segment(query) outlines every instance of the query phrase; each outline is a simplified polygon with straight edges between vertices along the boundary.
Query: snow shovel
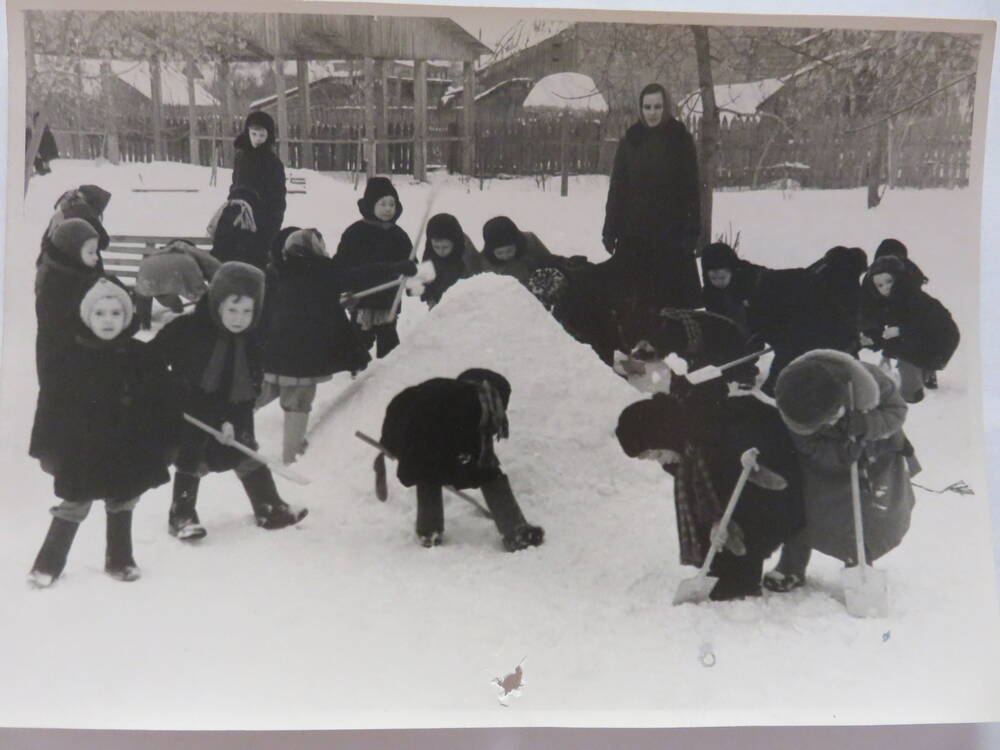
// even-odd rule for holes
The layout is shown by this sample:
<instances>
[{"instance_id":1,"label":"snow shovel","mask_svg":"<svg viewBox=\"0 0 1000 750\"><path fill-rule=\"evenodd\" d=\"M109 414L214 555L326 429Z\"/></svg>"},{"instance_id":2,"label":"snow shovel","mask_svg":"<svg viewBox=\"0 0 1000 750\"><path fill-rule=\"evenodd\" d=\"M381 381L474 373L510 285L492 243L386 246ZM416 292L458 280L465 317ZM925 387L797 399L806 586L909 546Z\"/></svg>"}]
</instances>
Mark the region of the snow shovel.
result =
<instances>
[{"instance_id":1,"label":"snow shovel","mask_svg":"<svg viewBox=\"0 0 1000 750\"><path fill-rule=\"evenodd\" d=\"M253 450L235 440L227 439L222 432L185 413L183 417L187 421L211 435L218 441L239 451L265 465L273 472L299 485L309 485L311 480L283 466L274 463Z\"/></svg>"},{"instance_id":2,"label":"snow shovel","mask_svg":"<svg viewBox=\"0 0 1000 750\"><path fill-rule=\"evenodd\" d=\"M695 576L681 581L673 600L673 606L685 603L699 603L707 600L719 578L709 576L709 571L715 556L721 546L713 539L710 549L703 564ZM741 458L743 469L733 490L719 525L719 529L723 530L727 528L741 493L750 475L757 466L756 461L759 451L755 448L751 448L744 452Z\"/></svg>"},{"instance_id":3,"label":"snow shovel","mask_svg":"<svg viewBox=\"0 0 1000 750\"><path fill-rule=\"evenodd\" d=\"M476 507L480 514L487 518L492 519L493 517L490 512L486 509L473 497L449 485L444 485L442 488L455 495ZM356 431L355 436L364 442L375 448L381 452L381 454L393 460L399 460L377 441L360 431ZM384 475L384 462L380 468L376 460L375 468L376 474L376 494L379 499L384 501L386 497L382 497L383 487L379 485L385 482ZM381 477L379 473L381 468Z\"/></svg>"},{"instance_id":4,"label":"snow shovel","mask_svg":"<svg viewBox=\"0 0 1000 750\"><path fill-rule=\"evenodd\" d=\"M687 380L692 384L700 384L716 378L721 377L722 373L726 370L757 358L773 351L772 346L768 346L758 352L744 356L724 364L720 366L710 365L700 368L686 375Z\"/></svg>"},{"instance_id":5,"label":"snow shovel","mask_svg":"<svg viewBox=\"0 0 1000 750\"><path fill-rule=\"evenodd\" d=\"M415 235L418 239L417 243L413 244L409 258L412 261L416 259L417 249L420 241L424 236L426 229L434 203L442 183L437 183L432 188L426 205L424 214L421 221L419 233ZM391 308L389 322L395 321L400 308L406 277L400 276L395 298ZM461 252L461 248L454 248L453 252Z\"/></svg>"},{"instance_id":6,"label":"snow shovel","mask_svg":"<svg viewBox=\"0 0 1000 750\"><path fill-rule=\"evenodd\" d=\"M857 566L845 568L842 572L846 608L849 614L855 617L886 617L888 613L888 600L887 581L885 572L874 568L868 564L864 546L864 534L858 463L857 459L851 464L850 473L852 503L856 548ZM848 384L849 404L852 410L854 406L853 389L852 385Z\"/></svg>"}]
</instances>

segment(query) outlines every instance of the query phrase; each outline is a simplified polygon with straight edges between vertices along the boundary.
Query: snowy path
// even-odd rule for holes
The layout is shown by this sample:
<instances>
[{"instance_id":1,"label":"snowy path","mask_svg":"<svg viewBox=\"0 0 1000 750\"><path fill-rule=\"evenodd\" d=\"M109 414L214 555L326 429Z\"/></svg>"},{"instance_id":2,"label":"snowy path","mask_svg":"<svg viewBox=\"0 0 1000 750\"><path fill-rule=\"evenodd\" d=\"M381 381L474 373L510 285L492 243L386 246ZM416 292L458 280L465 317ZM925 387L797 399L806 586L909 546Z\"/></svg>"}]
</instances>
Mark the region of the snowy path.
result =
<instances>
[{"instance_id":1,"label":"snowy path","mask_svg":"<svg viewBox=\"0 0 1000 750\"><path fill-rule=\"evenodd\" d=\"M978 491L974 496L919 494L911 533L880 565L889 571L893 600L888 621L851 620L840 602L839 563L817 555L808 590L754 601L673 608L668 603L678 581L694 572L679 566L669 478L651 464L626 459L612 434L619 410L639 396L566 335L515 282L490 276L463 282L433 312L405 299L399 349L351 382L343 373L321 387L307 454L295 467L315 480L308 489L280 483L287 500L312 508L301 528L270 534L254 527L242 489L231 474L206 478L198 507L210 536L199 546L183 546L165 533L169 485L146 494L135 515L136 556L145 577L129 587L104 577L102 509L83 525L63 580L50 592L27 591L23 579L47 526L51 482L25 454L35 399L31 286L38 237L62 188L92 181L113 191L105 223L113 233L198 234L225 193L224 186L190 194L132 194L136 168L56 162L53 175L33 181L29 212L8 252L2 391L4 434L0 470L7 479L1 524L0 723L25 726L239 728L544 724L673 725L677 724L926 722L988 719L1000 693L988 505L979 452L975 210L966 191L891 191L878 211L865 211L863 191L718 193L715 226L740 232L740 254L773 267L806 265L835 243L873 248L886 235L901 238L932 280L929 290L953 310L964 339L937 392L913 410L906 427L926 469L918 481L936 488L962 478ZM461 502L446 502L446 545L427 552L413 542L413 494L392 481L387 504L372 496L371 449L352 436L356 428L377 436L384 406L398 389L433 375L453 375L472 365L493 366L512 380L511 438L497 448L528 518L547 527L546 545L514 556L502 552L494 527ZM554 252L604 257L599 241L606 179L573 180L569 199L538 191L532 180L488 183L485 191L447 178L433 210L453 212L478 243L482 221L501 212L538 233ZM287 223L319 225L331 247L356 214L356 194L345 179L311 175L309 195L290 197ZM207 170L181 165L144 166L144 179L207 185ZM523 660L526 686L508 710L499 706L493 680ZM415 233L429 188L400 181L404 229ZM260 412L258 430L265 452L279 453L281 412L276 404Z\"/></svg>"}]
</instances>

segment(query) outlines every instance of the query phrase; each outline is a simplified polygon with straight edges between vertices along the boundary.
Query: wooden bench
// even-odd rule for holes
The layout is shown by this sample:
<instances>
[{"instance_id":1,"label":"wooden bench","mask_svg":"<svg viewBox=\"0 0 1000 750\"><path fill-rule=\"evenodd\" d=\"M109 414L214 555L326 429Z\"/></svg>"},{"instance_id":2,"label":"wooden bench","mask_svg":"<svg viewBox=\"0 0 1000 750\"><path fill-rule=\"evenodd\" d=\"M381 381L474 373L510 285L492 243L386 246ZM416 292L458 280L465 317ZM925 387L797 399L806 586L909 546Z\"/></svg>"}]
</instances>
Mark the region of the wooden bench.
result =
<instances>
[{"instance_id":1,"label":"wooden bench","mask_svg":"<svg viewBox=\"0 0 1000 750\"><path fill-rule=\"evenodd\" d=\"M208 237L193 237L122 235L111 235L108 248L101 252L105 271L117 277L128 286L134 286L138 268L144 257L164 247L172 240L181 239L209 252L212 248L212 240ZM150 329L152 314L152 299L139 296L135 299L137 315L143 328Z\"/></svg>"}]
</instances>

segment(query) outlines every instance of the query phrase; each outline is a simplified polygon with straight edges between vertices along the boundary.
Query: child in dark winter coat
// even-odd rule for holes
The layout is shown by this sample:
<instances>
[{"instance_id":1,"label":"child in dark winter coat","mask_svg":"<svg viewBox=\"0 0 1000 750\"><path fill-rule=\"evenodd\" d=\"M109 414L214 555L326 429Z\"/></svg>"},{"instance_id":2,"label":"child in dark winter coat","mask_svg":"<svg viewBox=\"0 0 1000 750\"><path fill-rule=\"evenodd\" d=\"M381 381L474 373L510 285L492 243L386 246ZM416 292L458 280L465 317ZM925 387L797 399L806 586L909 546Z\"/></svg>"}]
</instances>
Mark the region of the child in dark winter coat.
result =
<instances>
[{"instance_id":1,"label":"child in dark winter coat","mask_svg":"<svg viewBox=\"0 0 1000 750\"><path fill-rule=\"evenodd\" d=\"M403 208L396 190L387 177L373 177L368 180L364 195L357 203L363 218L348 227L343 233L334 260L346 270L374 263L396 263L410 259L413 246L405 231L396 224ZM352 316L367 342L377 344L376 356L383 358L399 344L396 323L399 311L394 315L392 309L398 290L390 289L361 299Z\"/></svg>"},{"instance_id":2,"label":"child in dark winter coat","mask_svg":"<svg viewBox=\"0 0 1000 750\"><path fill-rule=\"evenodd\" d=\"M261 247L266 253L283 224L286 207L286 178L283 163L274 151L276 140L276 129L273 119L266 112L256 111L249 114L246 119L243 132L235 139L235 156L230 198L234 197L234 191L238 188L249 188L259 197L260 205L253 207L258 210L255 217Z\"/></svg>"},{"instance_id":3,"label":"child in dark winter coat","mask_svg":"<svg viewBox=\"0 0 1000 750\"><path fill-rule=\"evenodd\" d=\"M899 258L903 263L908 273L910 273L916 281L919 287L928 283L929 279L915 262L909 259L908 254L908 249L905 244L898 240L893 238L886 238L879 245L874 255L874 261L886 256L893 256Z\"/></svg>"},{"instance_id":4,"label":"child in dark winter coat","mask_svg":"<svg viewBox=\"0 0 1000 750\"><path fill-rule=\"evenodd\" d=\"M36 352L36 366L40 377L46 361L53 351L72 339L76 321L79 316L79 303L84 293L102 274L99 257L99 235L90 223L83 219L67 219L54 226L36 275L35 290L35 304L37 323Z\"/></svg>"},{"instance_id":5,"label":"child in dark winter coat","mask_svg":"<svg viewBox=\"0 0 1000 750\"><path fill-rule=\"evenodd\" d=\"M337 372L362 370L367 366L370 356L339 301L340 293L368 287L416 272L415 264L408 260L395 264L372 264L349 270L343 269L328 256L322 235L317 230L288 227L279 232L267 277L267 301L264 318L263 387L255 407L259 408L279 397L284 414L283 461L290 464L305 448L305 434L317 384L328 380Z\"/></svg>"},{"instance_id":6,"label":"child in dark winter coat","mask_svg":"<svg viewBox=\"0 0 1000 750\"><path fill-rule=\"evenodd\" d=\"M264 271L268 260L268 240L265 229L258 225L256 217L262 214L259 197L253 190L245 187L239 187L232 190L229 198L214 214L207 227L207 233L213 239L212 254L220 263L232 261L247 263Z\"/></svg>"},{"instance_id":7,"label":"child in dark winter coat","mask_svg":"<svg viewBox=\"0 0 1000 750\"><path fill-rule=\"evenodd\" d=\"M919 277L907 269L902 260L894 256L884 256L873 263L863 282L863 296L860 315L861 345L881 351L886 358L897 359L902 396L907 403L917 403L923 399L925 383L936 385L936 372L946 366L958 345L960 338L959 331L950 313L939 301L920 289Z\"/></svg>"},{"instance_id":8,"label":"child in dark winter coat","mask_svg":"<svg viewBox=\"0 0 1000 750\"><path fill-rule=\"evenodd\" d=\"M107 513L106 573L121 581L133 581L140 575L132 554L131 514L142 492L170 481L168 469L176 449L180 418L179 403L165 365L152 353L148 345L131 338L133 309L128 293L115 281L99 277L77 303L77 315L71 341L57 350L43 373L32 436L32 454L54 478L54 492L63 502L51 509L53 521L28 579L36 587L48 587L62 573L73 538L95 499L104 499Z\"/></svg>"},{"instance_id":9,"label":"child in dark winter coat","mask_svg":"<svg viewBox=\"0 0 1000 750\"><path fill-rule=\"evenodd\" d=\"M426 243L422 261L432 261L435 271L435 279L426 285L420 299L432 307L438 303L445 291L458 281L478 273L483 269L480 255L470 239L464 232L458 220L450 214L441 213L433 216L428 221L426 231Z\"/></svg>"},{"instance_id":10,"label":"child in dark winter coat","mask_svg":"<svg viewBox=\"0 0 1000 750\"><path fill-rule=\"evenodd\" d=\"M760 595L763 563L780 545L804 526L800 475L791 441L776 409L752 394L732 396L717 402L705 402L660 393L650 399L630 405L621 413L616 433L623 450L629 457L656 460L673 478L681 564L702 566L732 491L743 468L740 457L749 448L759 449L758 467L752 471L738 501L728 528L721 530L726 544L715 557L709 574L719 578L709 597L713 600L725 600Z\"/></svg>"},{"instance_id":11,"label":"child in dark winter coat","mask_svg":"<svg viewBox=\"0 0 1000 750\"><path fill-rule=\"evenodd\" d=\"M551 253L548 249L534 233L521 231L511 219L505 216L497 216L487 221L483 227L484 246L482 256L483 271L512 276L526 286L532 273L540 267L552 267L564 269L567 259Z\"/></svg>"},{"instance_id":12,"label":"child in dark winter coat","mask_svg":"<svg viewBox=\"0 0 1000 750\"><path fill-rule=\"evenodd\" d=\"M264 299L264 273L249 264L232 262L223 264L216 273L207 295L203 297L192 314L177 317L164 327L152 342L155 351L168 363L183 392L185 412L221 432L227 440L255 449L253 408L261 386L261 343L257 329ZM185 541L205 537L195 508L201 475L234 469L245 489L260 527L274 530L298 523L307 513L306 509L292 509L279 495L269 468L190 424L185 423L174 477L173 500L169 515L169 533Z\"/></svg>"},{"instance_id":13,"label":"child in dark winter coat","mask_svg":"<svg viewBox=\"0 0 1000 750\"><path fill-rule=\"evenodd\" d=\"M783 370L776 384L776 403L783 419L789 429L803 474L803 492L807 524L801 533L786 541L776 568L764 577L764 586L775 591L788 591L803 585L812 548L852 565L857 562L852 505L851 465L858 462L865 548L869 563L897 547L908 529L914 500L910 476L920 470L902 428L908 408L891 379L875 365L860 362L844 352L816 349L797 358Z\"/></svg>"},{"instance_id":14,"label":"child in dark winter coat","mask_svg":"<svg viewBox=\"0 0 1000 750\"><path fill-rule=\"evenodd\" d=\"M858 348L857 316L860 303L860 278L867 266L867 257L862 249L838 246L831 249L818 261L808 268L770 270L763 272L747 309L747 320L751 333L774 348L774 357L766 380L761 388L767 395L773 395L776 381L782 369L791 361L802 354L816 348L830 348L856 355Z\"/></svg>"},{"instance_id":15,"label":"child in dark winter coat","mask_svg":"<svg viewBox=\"0 0 1000 750\"><path fill-rule=\"evenodd\" d=\"M511 391L509 383L502 375L486 369L470 369L460 374L457 379L435 378L405 389L395 396L387 407L382 427L381 444L398 459L397 476L403 485L417 487L417 509L416 532L424 547L440 545L444 526L442 487L449 484L457 488L480 487L508 552L542 544L545 530L526 522L493 448L493 440L508 437L507 407Z\"/></svg>"},{"instance_id":16,"label":"child in dark winter coat","mask_svg":"<svg viewBox=\"0 0 1000 750\"><path fill-rule=\"evenodd\" d=\"M45 255L50 248L52 234L58 224L68 219L83 219L93 227L98 237L98 269L103 270L99 253L108 247L110 239L102 223L104 213L112 195L109 192L95 185L82 185L75 189L67 191L58 199L54 207L55 211L42 237L40 254L36 265L41 265Z\"/></svg>"},{"instance_id":17,"label":"child in dark winter coat","mask_svg":"<svg viewBox=\"0 0 1000 750\"><path fill-rule=\"evenodd\" d=\"M747 318L747 308L761 276L768 269L738 258L732 247L722 241L707 245L701 255L701 264L703 277L703 299L706 310L726 317L734 321L745 333L749 333Z\"/></svg>"}]
</instances>

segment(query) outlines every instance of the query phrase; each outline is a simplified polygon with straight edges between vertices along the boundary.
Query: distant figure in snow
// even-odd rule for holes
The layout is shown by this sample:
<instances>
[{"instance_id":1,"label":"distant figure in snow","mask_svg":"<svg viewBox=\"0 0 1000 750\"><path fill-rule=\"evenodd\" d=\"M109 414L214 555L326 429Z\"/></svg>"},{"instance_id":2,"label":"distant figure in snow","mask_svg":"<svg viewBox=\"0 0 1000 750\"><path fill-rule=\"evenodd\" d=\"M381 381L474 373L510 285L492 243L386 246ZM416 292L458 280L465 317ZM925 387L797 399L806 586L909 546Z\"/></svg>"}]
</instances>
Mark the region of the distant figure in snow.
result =
<instances>
[{"instance_id":1,"label":"distant figure in snow","mask_svg":"<svg viewBox=\"0 0 1000 750\"><path fill-rule=\"evenodd\" d=\"M264 273L245 263L231 262L223 264L214 276L207 295L202 297L192 314L179 316L163 327L151 344L154 352L169 364L174 378L182 390L184 411L222 433L228 442L224 444L191 423L184 423L174 479L173 500L169 510L168 531L179 539L187 541L203 538L206 533L195 508L201 479L206 473L234 470L243 485L255 514L257 526L267 529L280 529L300 522L308 510L290 507L279 495L269 467L230 446L234 441L256 450L254 429L254 404L259 394L262 376L259 324L264 298Z\"/></svg>"},{"instance_id":2,"label":"distant figure in snow","mask_svg":"<svg viewBox=\"0 0 1000 750\"><path fill-rule=\"evenodd\" d=\"M458 281L476 274L482 270L482 261L479 253L472 241L464 232L458 220L452 214L440 213L431 217L428 221L426 231L426 243L422 260L432 262L435 270L435 279L426 285L420 299L432 307L438 303L445 292Z\"/></svg>"},{"instance_id":3,"label":"distant figure in snow","mask_svg":"<svg viewBox=\"0 0 1000 750\"><path fill-rule=\"evenodd\" d=\"M399 195L389 178L377 176L368 180L363 197L356 202L362 218L349 226L342 234L334 259L343 269L352 269L375 263L398 263L409 260L414 246L406 232L396 224L403 210ZM393 315L392 309L398 291L393 288L359 299L351 316L360 331L368 349L375 343L377 359L385 357L400 343L397 331L398 308Z\"/></svg>"},{"instance_id":4,"label":"distant figure in snow","mask_svg":"<svg viewBox=\"0 0 1000 750\"><path fill-rule=\"evenodd\" d=\"M264 340L262 364L264 371L262 388L256 403L258 409L278 398L284 414L283 462L292 463L306 448L305 434L318 383L329 381L334 373L363 370L372 358L340 303L340 293L366 288L416 272L415 264L408 260L393 264L370 264L347 270L328 256L322 233L312 228L286 227L278 234L267 274L264 315L261 325Z\"/></svg>"},{"instance_id":5,"label":"distant figure in snow","mask_svg":"<svg viewBox=\"0 0 1000 750\"><path fill-rule=\"evenodd\" d=\"M719 578L709 597L714 601L760 596L764 561L784 542L804 527L804 515L801 497L801 476L789 435L776 409L752 394L732 396L714 402L661 394L628 406L620 415L616 433L622 449L629 457L654 460L673 476L681 565L703 565L713 534L721 532L726 540L711 566L710 575ZM717 528L742 469L741 456L749 448L759 449L758 468L750 474L727 529Z\"/></svg>"},{"instance_id":6,"label":"distant figure in snow","mask_svg":"<svg viewBox=\"0 0 1000 750\"><path fill-rule=\"evenodd\" d=\"M131 528L132 512L143 492L169 482L169 467L177 447L181 417L178 397L164 363L143 343L133 337L133 307L129 295L118 282L98 276L78 301L69 342L53 354L50 364L41 374L40 392L33 426L31 454L54 479L54 493L62 502L51 509L52 522L29 576L29 583L38 588L48 587L61 575L79 525L87 516L94 500L104 500L107 513L105 572L119 581L133 581L141 575L133 556Z\"/></svg>"},{"instance_id":7,"label":"distant figure in snow","mask_svg":"<svg viewBox=\"0 0 1000 750\"><path fill-rule=\"evenodd\" d=\"M250 188L259 198L259 206L255 206L255 218L261 247L265 255L283 224L286 207L286 178L283 164L274 150L276 139L276 129L272 117L263 111L254 111L247 116L243 132L234 140L235 154L230 199L238 188Z\"/></svg>"},{"instance_id":8,"label":"distant figure in snow","mask_svg":"<svg viewBox=\"0 0 1000 750\"><path fill-rule=\"evenodd\" d=\"M487 221L482 228L484 243L482 255L483 271L515 277L525 287L532 273L540 267L549 267L564 268L567 259L550 252L534 232L523 232L508 216L497 216Z\"/></svg>"},{"instance_id":9,"label":"distant figure in snow","mask_svg":"<svg viewBox=\"0 0 1000 750\"><path fill-rule=\"evenodd\" d=\"M914 499L910 476L920 470L912 447L902 430L908 408L892 380L875 365L860 362L844 352L816 349L797 358L783 370L776 383L776 404L791 434L803 475L803 494L807 520L805 530L785 542L778 565L764 577L764 587L782 593L803 586L812 548L852 565L857 563L852 507L851 464L858 462L866 560L872 562L897 547L908 530Z\"/></svg>"},{"instance_id":10,"label":"distant figure in snow","mask_svg":"<svg viewBox=\"0 0 1000 750\"><path fill-rule=\"evenodd\" d=\"M866 275L862 286L863 294L860 316L860 345L882 352L885 358L897 360L900 377L900 390L906 403L919 403L924 397L924 387L937 388L937 371L945 367L959 344L961 334L949 311L936 299L920 289L919 276L907 268L901 258L889 254L875 261Z\"/></svg>"},{"instance_id":11,"label":"distant figure in snow","mask_svg":"<svg viewBox=\"0 0 1000 750\"><path fill-rule=\"evenodd\" d=\"M50 162L60 156L57 144L48 124L43 129L33 162L34 171L40 175L45 175L51 172ZM25 144L29 147L40 113L35 111L32 121L32 126L26 129Z\"/></svg>"},{"instance_id":12,"label":"distant figure in snow","mask_svg":"<svg viewBox=\"0 0 1000 750\"><path fill-rule=\"evenodd\" d=\"M442 486L449 485L459 489L479 487L500 533L505 550L513 552L543 543L544 530L526 521L493 448L493 440L508 438L507 408L511 393L510 383L501 375L491 370L473 368L465 371L456 378L434 378L403 390L393 398L386 409L380 442L398 461L397 477L403 485L417 487L416 533L424 548L441 545L444 526ZM383 464L379 461L376 469L384 472Z\"/></svg>"},{"instance_id":13,"label":"distant figure in snow","mask_svg":"<svg viewBox=\"0 0 1000 750\"><path fill-rule=\"evenodd\" d=\"M620 273L622 290L634 310L668 307L690 309L701 307L701 292L695 255L700 229L701 212L697 155L693 138L682 123L671 115L669 98L663 86L651 82L639 94L639 120L628 128L618 145L610 178L602 240Z\"/></svg>"}]
</instances>

